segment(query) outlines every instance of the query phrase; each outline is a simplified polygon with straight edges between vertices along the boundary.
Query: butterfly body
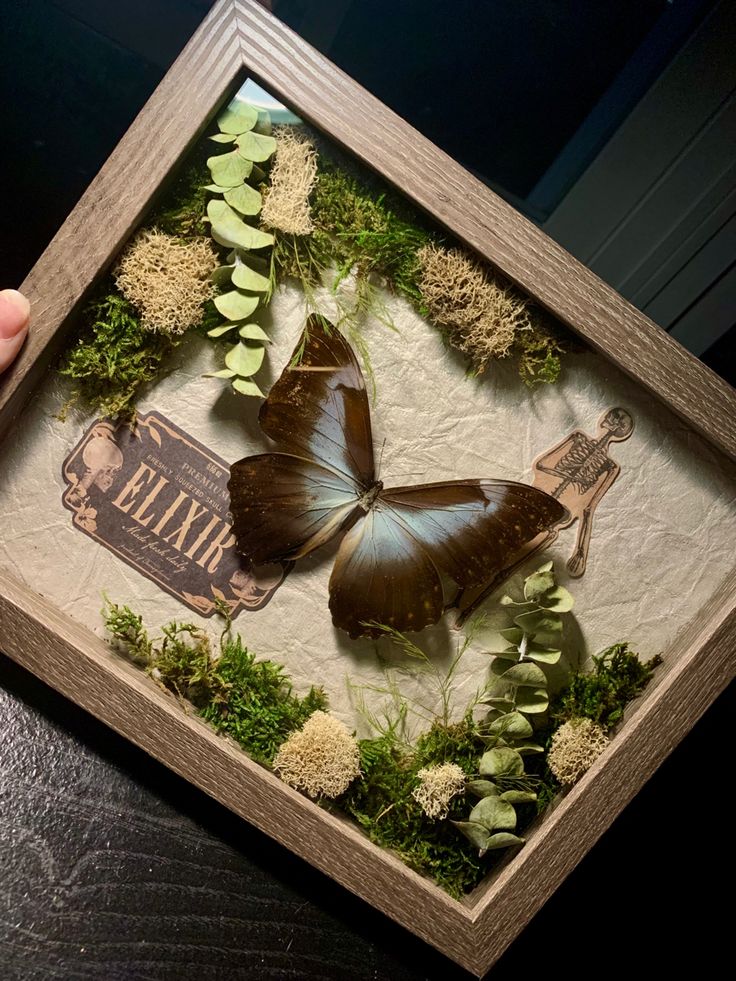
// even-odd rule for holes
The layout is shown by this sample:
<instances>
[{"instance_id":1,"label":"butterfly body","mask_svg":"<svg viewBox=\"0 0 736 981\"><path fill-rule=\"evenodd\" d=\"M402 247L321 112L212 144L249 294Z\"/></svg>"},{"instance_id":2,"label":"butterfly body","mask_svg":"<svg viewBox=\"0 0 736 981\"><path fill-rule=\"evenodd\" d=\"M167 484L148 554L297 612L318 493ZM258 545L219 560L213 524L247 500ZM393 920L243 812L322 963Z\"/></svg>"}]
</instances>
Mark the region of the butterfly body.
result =
<instances>
[{"instance_id":1,"label":"butterfly body","mask_svg":"<svg viewBox=\"0 0 736 981\"><path fill-rule=\"evenodd\" d=\"M303 352L300 364L286 369L274 385L258 416L262 430L276 442L276 452L250 456L233 465L229 485L235 535L239 551L253 564L297 560L342 535L329 583L329 604L334 624L354 636L376 634L369 622L386 624L400 630L420 630L439 619L445 607L443 581L449 577L460 589L491 579L516 552L565 515L565 508L551 496L525 484L494 479L460 480L387 488L375 475L369 405L363 377L351 348L337 331L327 332L316 318L310 318L297 350Z\"/></svg>"}]
</instances>

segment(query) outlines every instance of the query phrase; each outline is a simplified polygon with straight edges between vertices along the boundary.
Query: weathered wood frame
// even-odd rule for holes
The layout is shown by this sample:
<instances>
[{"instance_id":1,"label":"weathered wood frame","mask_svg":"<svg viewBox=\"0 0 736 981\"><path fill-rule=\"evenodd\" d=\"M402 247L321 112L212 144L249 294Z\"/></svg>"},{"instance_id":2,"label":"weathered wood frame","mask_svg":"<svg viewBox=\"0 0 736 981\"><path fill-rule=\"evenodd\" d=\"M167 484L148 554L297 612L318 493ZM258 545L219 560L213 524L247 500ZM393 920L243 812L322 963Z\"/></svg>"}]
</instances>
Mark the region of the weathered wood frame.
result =
<instances>
[{"instance_id":1,"label":"weathered wood frame","mask_svg":"<svg viewBox=\"0 0 736 981\"><path fill-rule=\"evenodd\" d=\"M22 285L32 304L34 330L17 363L0 381L0 440L4 438L59 348L67 320L141 218L152 196L240 78L249 74L384 177L522 287L584 339L660 399L704 439L736 460L736 392L581 264L252 0L219 0ZM572 791L550 811L528 837L528 843L463 901L456 901L367 840L356 827L316 807L191 716L130 665L114 657L102 641L24 585L0 572L0 649L143 749L477 975L485 973L734 675L736 638L736 574L731 576L670 648L656 681L635 706L607 752Z\"/></svg>"}]
</instances>

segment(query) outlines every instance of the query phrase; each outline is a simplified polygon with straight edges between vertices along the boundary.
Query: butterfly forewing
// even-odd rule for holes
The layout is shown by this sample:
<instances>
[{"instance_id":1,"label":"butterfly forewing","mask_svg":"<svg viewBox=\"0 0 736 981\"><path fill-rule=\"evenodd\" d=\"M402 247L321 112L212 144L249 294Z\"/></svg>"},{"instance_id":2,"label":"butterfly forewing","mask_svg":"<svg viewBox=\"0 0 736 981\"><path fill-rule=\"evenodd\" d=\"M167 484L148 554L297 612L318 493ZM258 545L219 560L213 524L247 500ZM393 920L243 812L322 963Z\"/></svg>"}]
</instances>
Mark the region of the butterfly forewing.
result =
<instances>
[{"instance_id":1,"label":"butterfly forewing","mask_svg":"<svg viewBox=\"0 0 736 981\"><path fill-rule=\"evenodd\" d=\"M418 547L428 554L437 567L462 587L484 582L505 566L516 553L542 531L561 520L567 513L566 508L549 495L529 485L510 481L483 479L441 482L409 487L390 488L381 493L379 501L410 534Z\"/></svg>"},{"instance_id":2,"label":"butterfly forewing","mask_svg":"<svg viewBox=\"0 0 736 981\"><path fill-rule=\"evenodd\" d=\"M285 454L271 453L247 457L232 466L229 486L233 524L238 550L250 563L257 564L301 558L335 536L357 505L359 489L355 483L310 460Z\"/></svg>"},{"instance_id":3,"label":"butterfly forewing","mask_svg":"<svg viewBox=\"0 0 736 981\"><path fill-rule=\"evenodd\" d=\"M336 329L326 330L319 318L309 317L305 331L294 353L291 366L286 368L273 386L260 412L259 421L262 429L283 452L311 459L357 481L365 490L374 483L374 466L369 404L364 380L352 349Z\"/></svg>"}]
</instances>

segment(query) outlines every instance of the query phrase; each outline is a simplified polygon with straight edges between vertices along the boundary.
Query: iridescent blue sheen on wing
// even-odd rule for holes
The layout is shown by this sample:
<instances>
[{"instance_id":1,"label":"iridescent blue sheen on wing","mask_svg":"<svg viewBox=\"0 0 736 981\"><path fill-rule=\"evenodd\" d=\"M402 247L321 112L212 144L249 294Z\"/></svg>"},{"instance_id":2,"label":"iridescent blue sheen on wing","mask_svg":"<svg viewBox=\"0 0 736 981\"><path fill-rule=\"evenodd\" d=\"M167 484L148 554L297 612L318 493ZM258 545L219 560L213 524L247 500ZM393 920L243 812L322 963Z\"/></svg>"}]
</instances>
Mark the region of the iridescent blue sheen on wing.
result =
<instances>
[{"instance_id":1,"label":"iridescent blue sheen on wing","mask_svg":"<svg viewBox=\"0 0 736 981\"><path fill-rule=\"evenodd\" d=\"M252 565L296 559L308 554L336 535L357 507L358 489L354 483L310 460L285 454L273 453L247 457L232 466L229 484L234 533L239 551Z\"/></svg>"}]
</instances>

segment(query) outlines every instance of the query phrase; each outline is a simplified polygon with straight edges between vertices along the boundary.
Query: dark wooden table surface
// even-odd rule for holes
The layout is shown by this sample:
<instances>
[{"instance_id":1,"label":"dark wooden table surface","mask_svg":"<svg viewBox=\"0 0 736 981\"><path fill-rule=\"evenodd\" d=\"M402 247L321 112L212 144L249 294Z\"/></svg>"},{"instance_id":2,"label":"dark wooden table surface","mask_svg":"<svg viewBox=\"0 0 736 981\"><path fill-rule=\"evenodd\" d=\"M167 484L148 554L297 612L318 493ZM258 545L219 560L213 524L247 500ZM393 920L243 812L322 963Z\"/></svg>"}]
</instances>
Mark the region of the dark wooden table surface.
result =
<instances>
[{"instance_id":1,"label":"dark wooden table surface","mask_svg":"<svg viewBox=\"0 0 736 981\"><path fill-rule=\"evenodd\" d=\"M467 977L410 936L145 756L0 655L0 981L83 979L172 981L273 978L406 980ZM718 899L717 888L731 881L722 865L732 852L730 810L719 802L729 789L734 691L724 695L495 967L491 978L534 977L602 979L636 970L682 978L690 961L705 975L730 951L727 904ZM0 223L0 268L4 285L17 285L114 145L208 6L208 0L126 0L112 6L103 0L0 0L4 44L0 67L0 129L3 141ZM126 36L140 39L144 51L131 52Z\"/></svg>"}]
</instances>

